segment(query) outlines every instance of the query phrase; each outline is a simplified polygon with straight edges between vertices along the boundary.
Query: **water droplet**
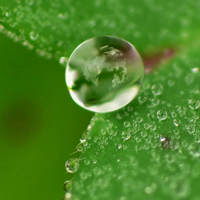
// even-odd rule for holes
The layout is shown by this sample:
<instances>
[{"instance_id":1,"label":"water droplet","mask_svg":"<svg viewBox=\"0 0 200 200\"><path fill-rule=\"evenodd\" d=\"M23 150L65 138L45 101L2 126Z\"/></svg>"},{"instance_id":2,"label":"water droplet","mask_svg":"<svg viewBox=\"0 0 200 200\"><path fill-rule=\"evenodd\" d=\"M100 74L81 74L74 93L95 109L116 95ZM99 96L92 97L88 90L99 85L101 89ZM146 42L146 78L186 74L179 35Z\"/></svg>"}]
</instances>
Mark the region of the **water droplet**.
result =
<instances>
[{"instance_id":1,"label":"water droplet","mask_svg":"<svg viewBox=\"0 0 200 200\"><path fill-rule=\"evenodd\" d=\"M63 56L64 57L60 57L59 62L59 63L65 67L67 66L68 58Z\"/></svg>"},{"instance_id":2,"label":"water droplet","mask_svg":"<svg viewBox=\"0 0 200 200\"><path fill-rule=\"evenodd\" d=\"M193 67L192 72L197 73L199 72L199 68L194 68Z\"/></svg>"},{"instance_id":3,"label":"water droplet","mask_svg":"<svg viewBox=\"0 0 200 200\"><path fill-rule=\"evenodd\" d=\"M172 189L177 196L177 197L181 199L185 199L190 193L190 183L186 181L188 180L179 180L177 181L178 180L174 181L171 185Z\"/></svg>"},{"instance_id":4,"label":"water droplet","mask_svg":"<svg viewBox=\"0 0 200 200\"><path fill-rule=\"evenodd\" d=\"M190 152L190 154L197 158L200 158L200 142L196 142L198 143L191 144L188 149Z\"/></svg>"},{"instance_id":5,"label":"water droplet","mask_svg":"<svg viewBox=\"0 0 200 200\"><path fill-rule=\"evenodd\" d=\"M32 30L29 34L31 40L37 40L39 36L39 34L38 34L33 31Z\"/></svg>"},{"instance_id":6,"label":"water droplet","mask_svg":"<svg viewBox=\"0 0 200 200\"><path fill-rule=\"evenodd\" d=\"M156 95L160 95L162 93L163 89L162 85L158 84L154 85L153 85L151 89L153 94Z\"/></svg>"},{"instance_id":7,"label":"water droplet","mask_svg":"<svg viewBox=\"0 0 200 200\"><path fill-rule=\"evenodd\" d=\"M83 145L83 143L79 143L77 146L77 150L78 152L82 152L84 148Z\"/></svg>"},{"instance_id":8,"label":"water droplet","mask_svg":"<svg viewBox=\"0 0 200 200\"><path fill-rule=\"evenodd\" d=\"M200 103L199 100L195 99L191 99L191 101L190 99L188 103L190 108L194 110L199 108L200 107Z\"/></svg>"},{"instance_id":9,"label":"water droplet","mask_svg":"<svg viewBox=\"0 0 200 200\"><path fill-rule=\"evenodd\" d=\"M96 164L97 162L97 160L95 159L93 159L93 164Z\"/></svg>"},{"instance_id":10,"label":"water droplet","mask_svg":"<svg viewBox=\"0 0 200 200\"><path fill-rule=\"evenodd\" d=\"M79 168L79 159L77 158L73 158L75 159L70 159L65 163L65 167L68 173L75 173Z\"/></svg>"},{"instance_id":11,"label":"water droplet","mask_svg":"<svg viewBox=\"0 0 200 200\"><path fill-rule=\"evenodd\" d=\"M131 136L130 132L126 131L124 131L123 133L122 131L122 136L123 140L129 140Z\"/></svg>"},{"instance_id":12,"label":"water droplet","mask_svg":"<svg viewBox=\"0 0 200 200\"><path fill-rule=\"evenodd\" d=\"M195 131L195 126L192 124L190 124L186 126L186 128L188 132L188 133L193 134Z\"/></svg>"},{"instance_id":13,"label":"water droplet","mask_svg":"<svg viewBox=\"0 0 200 200\"><path fill-rule=\"evenodd\" d=\"M139 103L142 104L148 99L144 96L139 96L138 99Z\"/></svg>"},{"instance_id":14,"label":"water droplet","mask_svg":"<svg viewBox=\"0 0 200 200\"><path fill-rule=\"evenodd\" d=\"M165 120L167 117L167 112L164 110L159 110L157 113L157 118L160 120Z\"/></svg>"},{"instance_id":15,"label":"water droplet","mask_svg":"<svg viewBox=\"0 0 200 200\"><path fill-rule=\"evenodd\" d=\"M90 164L90 160L89 159L85 159L84 162L85 165L89 165Z\"/></svg>"},{"instance_id":16,"label":"water droplet","mask_svg":"<svg viewBox=\"0 0 200 200\"><path fill-rule=\"evenodd\" d=\"M170 148L170 142L171 142L170 138L166 137L161 137L160 140L163 148L166 149L166 148Z\"/></svg>"},{"instance_id":17,"label":"water droplet","mask_svg":"<svg viewBox=\"0 0 200 200\"><path fill-rule=\"evenodd\" d=\"M146 187L145 190L146 195L147 194L151 194L155 191L157 187L156 184L152 183L154 184L150 184L152 185Z\"/></svg>"},{"instance_id":18,"label":"water droplet","mask_svg":"<svg viewBox=\"0 0 200 200\"><path fill-rule=\"evenodd\" d=\"M173 122L175 126L179 126L180 122L181 123L179 119L174 119Z\"/></svg>"},{"instance_id":19,"label":"water droplet","mask_svg":"<svg viewBox=\"0 0 200 200\"><path fill-rule=\"evenodd\" d=\"M68 192L64 194L66 195L65 196L64 200L71 200L72 196L72 194Z\"/></svg>"},{"instance_id":20,"label":"water droplet","mask_svg":"<svg viewBox=\"0 0 200 200\"><path fill-rule=\"evenodd\" d=\"M72 182L69 180L65 182L64 185L64 190L67 192L71 192L72 190Z\"/></svg>"},{"instance_id":21,"label":"water droplet","mask_svg":"<svg viewBox=\"0 0 200 200\"><path fill-rule=\"evenodd\" d=\"M4 28L4 26L0 24L0 32L3 32Z\"/></svg>"},{"instance_id":22,"label":"water droplet","mask_svg":"<svg viewBox=\"0 0 200 200\"><path fill-rule=\"evenodd\" d=\"M176 83L172 80L168 80L168 85L171 87Z\"/></svg>"},{"instance_id":23,"label":"water droplet","mask_svg":"<svg viewBox=\"0 0 200 200\"><path fill-rule=\"evenodd\" d=\"M124 127L126 127L126 128L130 126L130 122L126 121L124 123Z\"/></svg>"},{"instance_id":24,"label":"water droplet","mask_svg":"<svg viewBox=\"0 0 200 200\"><path fill-rule=\"evenodd\" d=\"M142 137L146 137L147 136L147 132L142 131L141 134Z\"/></svg>"},{"instance_id":25,"label":"water droplet","mask_svg":"<svg viewBox=\"0 0 200 200\"><path fill-rule=\"evenodd\" d=\"M127 109L130 113L133 109L133 107L132 106L128 106Z\"/></svg>"},{"instance_id":26,"label":"water droplet","mask_svg":"<svg viewBox=\"0 0 200 200\"><path fill-rule=\"evenodd\" d=\"M33 6L34 1L35 0L25 0L26 3L31 6L32 4Z\"/></svg>"},{"instance_id":27,"label":"water droplet","mask_svg":"<svg viewBox=\"0 0 200 200\"><path fill-rule=\"evenodd\" d=\"M123 145L122 144L118 144L117 147L117 149L122 149Z\"/></svg>"},{"instance_id":28,"label":"water droplet","mask_svg":"<svg viewBox=\"0 0 200 200\"><path fill-rule=\"evenodd\" d=\"M66 82L73 100L82 107L91 111L103 113L106 112L110 112L122 108L132 100L136 96L140 89L143 78L144 70L142 59L136 49L128 42L120 38L109 36L100 36L88 40L79 45L70 56L66 72Z\"/></svg>"}]
</instances>

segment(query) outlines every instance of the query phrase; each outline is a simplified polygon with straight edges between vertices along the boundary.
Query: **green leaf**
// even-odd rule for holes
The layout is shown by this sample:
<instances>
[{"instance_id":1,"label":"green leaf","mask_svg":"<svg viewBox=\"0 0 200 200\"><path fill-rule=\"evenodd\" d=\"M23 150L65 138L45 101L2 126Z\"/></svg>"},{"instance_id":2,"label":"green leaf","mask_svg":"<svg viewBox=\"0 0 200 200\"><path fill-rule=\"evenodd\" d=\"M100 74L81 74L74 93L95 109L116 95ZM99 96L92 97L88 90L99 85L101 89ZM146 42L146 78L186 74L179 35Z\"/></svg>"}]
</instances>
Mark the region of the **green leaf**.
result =
<instances>
[{"instance_id":1,"label":"green leaf","mask_svg":"<svg viewBox=\"0 0 200 200\"><path fill-rule=\"evenodd\" d=\"M73 191L74 199L136 199L190 199L199 199L199 188L200 174L199 170L200 144L200 125L199 120L200 92L199 81L200 75L198 66L200 65L199 51L200 49L200 40L194 44L187 47L189 48L180 52L177 56L154 73L145 77L145 81L141 90L137 98L124 108L118 111L107 114L96 114L92 120L86 135L87 140L83 144L84 150L80 158L80 168L73 179L74 185Z\"/></svg>"},{"instance_id":2,"label":"green leaf","mask_svg":"<svg viewBox=\"0 0 200 200\"><path fill-rule=\"evenodd\" d=\"M198 199L199 167L199 83L199 45L199 10L200 2L187 0L183 1L178 0L163 2L156 0L147 0L133 1L129 0L117 1L109 0L76 2L72 1L22 0L10 1L0 0L0 18L1 22L0 31L31 49L35 49L38 54L45 57L58 59L62 56L69 56L70 52L81 42L88 38L100 35L116 35L129 41L144 55L152 55L166 48L171 48L177 51L176 57L166 64L160 65L160 69L146 77L141 91L136 99L122 110L108 114L96 114L88 128L85 136L87 140L83 143L84 149L80 159L80 168L74 178L73 199L80 199L153 199L184 199L188 198Z\"/></svg>"},{"instance_id":3,"label":"green leaf","mask_svg":"<svg viewBox=\"0 0 200 200\"><path fill-rule=\"evenodd\" d=\"M0 26L0 30L12 38L16 41L20 41L24 45L31 49L34 48L39 55L49 58L54 57L58 59L62 56L68 56L77 45L89 38L99 35L114 35L125 39L134 44L141 53L151 53L160 49L168 47L174 47L181 44L185 44L189 41L198 37L200 31L197 25L199 22L199 11L200 1L192 2L189 0L181 1L179 0L163 2L159 0L142 0L138 1L125 0L121 1L105 0L98 1L94 0L75 1L71 0L50 1L44 0L20 0L10 1L0 0L0 23L4 26Z\"/></svg>"}]
</instances>

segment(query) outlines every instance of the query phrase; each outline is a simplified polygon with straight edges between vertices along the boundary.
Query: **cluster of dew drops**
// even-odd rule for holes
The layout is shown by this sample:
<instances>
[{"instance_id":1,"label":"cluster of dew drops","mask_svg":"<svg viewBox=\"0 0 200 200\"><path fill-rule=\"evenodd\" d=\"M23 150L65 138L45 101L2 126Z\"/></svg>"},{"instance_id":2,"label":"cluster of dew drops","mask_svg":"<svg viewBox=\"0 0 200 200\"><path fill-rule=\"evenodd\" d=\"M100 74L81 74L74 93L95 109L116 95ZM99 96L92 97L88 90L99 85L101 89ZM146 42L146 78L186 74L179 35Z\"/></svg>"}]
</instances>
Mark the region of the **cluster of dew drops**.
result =
<instances>
[{"instance_id":1,"label":"cluster of dew drops","mask_svg":"<svg viewBox=\"0 0 200 200\"><path fill-rule=\"evenodd\" d=\"M87 131L83 135L77 147L77 152L81 152L86 150L89 145L89 140L91 140L91 136L89 134L89 129L90 131L94 120L94 117L89 125ZM179 142L173 142L169 137L164 135L160 135L158 139L160 140L160 146L165 149L171 148L178 149L179 147ZM65 165L66 171L69 173L75 173L79 168L79 158L72 158L67 161ZM151 111L148 115L149 119L151 117L155 117L160 121L163 121L169 118L167 111L163 109L157 111L155 115ZM133 126L131 124L129 121L124 121L123 124L124 128L126 129L136 126L140 123L143 123L143 119L141 117L137 117L138 113L135 111L136 120L133 120ZM72 193L71 195L72 187L72 182L73 181L69 180L64 183L65 196L65 200L71 199ZM200 105L200 101L193 98L188 100L188 106L190 110L195 112L195 110L199 109ZM133 106L126 106L124 109L123 116L117 112L116 117L119 121L124 117L129 115L133 110ZM200 153L199 142L197 147L193 145L188 147L188 149L192 155L196 157L200 157ZM162 85L158 84L152 86L151 90L154 95L159 95L162 93L163 89ZM133 135L133 131L123 131L121 134L123 141L128 141L131 137ZM147 194L151 194L156 190L157 186L154 184L145 187L143 191ZM144 122L144 126L145 130L150 129L154 132L157 128L155 123L149 124ZM177 114L174 110L171 114L172 119L175 126L179 126L179 122L177 118L176 120ZM194 127L191 125L186 125L186 128L189 134L194 133ZM126 149L125 143L118 143L116 146L117 150ZM84 164L86 165L91 164L90 159L82 157ZM184 114L184 110L181 110L180 106L176 106L177 112L181 112L178 114ZM141 138L145 138L147 136L147 132L141 130ZM108 124L109 124L107 129L112 130L113 124L108 119ZM104 136L109 132L101 128L101 134ZM110 140L118 134L111 131L112 134L109 135ZM145 102L139 95L138 100L141 104ZM95 158L91 160L93 164L97 164L97 159ZM106 142L103 144L99 144L100 149L103 150L104 146ZM97 136L92 139L97 144L98 138ZM83 178L88 178L82 171L81 176ZM187 192L183 192L179 195L187 195ZM100 119L96 113L97 118L103 121L104 119L100 117ZM196 119L190 119L193 120L198 120L198 116L194 115ZM149 107L155 106L154 101ZM180 137L178 130L175 134ZM136 140L139 140L139 137L135 137ZM120 162L120 160L117 161Z\"/></svg>"},{"instance_id":2,"label":"cluster of dew drops","mask_svg":"<svg viewBox=\"0 0 200 200\"><path fill-rule=\"evenodd\" d=\"M192 98L187 98L187 103L188 107L177 105L173 106L169 103L162 101L160 103L159 95L162 95L164 89L163 85L158 83L152 86L148 84L144 83L143 88L144 91L137 98L140 106L146 102L146 105L149 110L147 117L149 119L154 119L149 122L138 115L138 113L134 111L134 108L130 105L124 107L122 112L116 112L115 116L117 120L123 120L124 131L121 132L121 137L123 141L114 147L119 150L126 149L125 142L130 140L133 135L136 142L140 142L142 137L147 139L148 130L155 132L159 125L159 123L155 123L155 118L161 123L165 121L170 120L174 125L174 127L181 127L188 132L189 135L193 135L195 137L196 122L199 120L198 110L200 107L200 103L199 99L195 98L194 99L195 95L191 95ZM96 120L105 121L105 119L100 114L95 114L95 117L91 121L91 123L88 127L87 131L83 135L77 148L77 152L84 152L88 148L90 148L91 144L90 140L99 147L99 151L103 150L104 146L108 144L108 140L113 138L120 133L113 131L114 125L111 121L107 120L108 124L107 128L100 130L102 137L104 141L100 140L99 136L95 136L91 137L89 133L93 125ZM180 139L180 133L177 128L174 132L174 136L170 137L164 134L158 134L160 135L155 137L161 142L159 144L150 142L153 147L154 148L159 146L165 149L173 148L174 149L179 149L180 145L178 139ZM190 144L184 141L180 144L187 147L189 154L196 158L200 158L200 142L197 133L197 137L194 143ZM68 160L65 165L66 169L68 173L75 173L79 168L79 158L74 158ZM65 198L66 200L71 198L72 181L65 181L64 188L66 193ZM91 157L91 159L87 157L81 157L85 165L95 164L99 161L95 158ZM154 184L145 187L143 191L147 194L151 194L156 190L157 186ZM178 197L183 197L188 195L190 189L186 190L189 186L185 183L185 191L179 191ZM145 91L149 91L150 90L154 97L147 99L147 96L144 95ZM174 81L170 80L169 79L168 84L169 88L175 85ZM133 122L124 120L129 115L134 118ZM144 129L141 131L136 128L139 124L143 124ZM194 92L192 89L189 93L196 94L200 92L198 88L196 88ZM161 105L165 105L161 107L168 109L162 109L156 110L156 106ZM193 73L197 73L200 71L196 68L191 70ZM84 172L81 172L81 177L86 179ZM187 123L183 123L181 119L187 119ZM134 148L139 151L140 146L139 145ZM186 82L190 81L186 76L185 80ZM140 136L135 133L140 131ZM184 91L180 91L180 94L184 94ZM147 149L149 149L148 142L147 143ZM189 116L185 114L190 112Z\"/></svg>"},{"instance_id":3,"label":"cluster of dew drops","mask_svg":"<svg viewBox=\"0 0 200 200\"><path fill-rule=\"evenodd\" d=\"M48 6L48 14L42 7L42 0L23 0L25 1L19 0L14 0L13 5L15 4L12 9L2 5L0 5L0 10L1 14L0 21L0 33L2 33L10 38L15 42L19 42L25 47L30 50L35 49L37 55L45 58L50 59L54 56L57 58L66 53L67 45L61 40L55 40L55 35L59 35L62 30L66 30L66 27L62 25L68 18L68 12L63 13L55 12L58 5L61 6L56 2L52 1ZM60 62L61 65L65 65L67 57L61 57ZM44 29L48 30L48 35L44 35ZM2 24L8 24L9 28L8 30L6 26ZM24 24L29 24L24 28ZM61 30L56 29L58 26ZM56 20L57 26L55 26L55 22ZM48 44L56 44L54 46ZM18 32L12 30L14 29ZM53 49L58 49L56 51ZM51 20L48 19L51 17Z\"/></svg>"},{"instance_id":4,"label":"cluster of dew drops","mask_svg":"<svg viewBox=\"0 0 200 200\"><path fill-rule=\"evenodd\" d=\"M72 174L76 172L79 168L80 165L79 162L80 159L78 158L72 158L68 160L67 160L65 164L65 168L67 172L68 173ZM72 180L68 180L64 182L64 188L63 186L65 193L65 195L64 200L71 200L72 196ZM87 132L83 133L82 138L81 136L80 142L77 146L76 149L77 151L73 153L72 154L80 152L82 152L85 146L86 148L87 144L86 138L88 138L88 132L86 133Z\"/></svg>"}]
</instances>

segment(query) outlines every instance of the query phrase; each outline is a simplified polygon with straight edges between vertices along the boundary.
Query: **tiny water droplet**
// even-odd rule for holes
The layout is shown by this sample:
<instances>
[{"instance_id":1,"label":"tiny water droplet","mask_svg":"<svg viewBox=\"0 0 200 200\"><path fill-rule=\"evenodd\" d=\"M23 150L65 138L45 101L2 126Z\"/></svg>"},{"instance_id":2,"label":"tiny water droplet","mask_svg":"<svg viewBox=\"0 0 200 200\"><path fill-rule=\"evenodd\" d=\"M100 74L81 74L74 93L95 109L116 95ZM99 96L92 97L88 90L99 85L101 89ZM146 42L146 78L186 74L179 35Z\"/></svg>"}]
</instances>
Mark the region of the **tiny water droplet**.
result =
<instances>
[{"instance_id":1,"label":"tiny water droplet","mask_svg":"<svg viewBox=\"0 0 200 200\"><path fill-rule=\"evenodd\" d=\"M89 165L90 164L90 160L89 159L85 159L84 162L85 165Z\"/></svg>"},{"instance_id":2,"label":"tiny water droplet","mask_svg":"<svg viewBox=\"0 0 200 200\"><path fill-rule=\"evenodd\" d=\"M200 142L196 142L198 143L191 144L188 149L191 155L192 155L197 158L200 158Z\"/></svg>"},{"instance_id":3,"label":"tiny water droplet","mask_svg":"<svg viewBox=\"0 0 200 200\"><path fill-rule=\"evenodd\" d=\"M34 1L35 0L25 0L25 1L29 6L33 5Z\"/></svg>"},{"instance_id":4,"label":"tiny water droplet","mask_svg":"<svg viewBox=\"0 0 200 200\"><path fill-rule=\"evenodd\" d=\"M172 80L168 80L168 85L171 87L176 83Z\"/></svg>"},{"instance_id":5,"label":"tiny water droplet","mask_svg":"<svg viewBox=\"0 0 200 200\"><path fill-rule=\"evenodd\" d=\"M195 133L195 126L192 124L190 124L186 126L186 128L188 132L188 133L192 134Z\"/></svg>"},{"instance_id":6,"label":"tiny water droplet","mask_svg":"<svg viewBox=\"0 0 200 200\"><path fill-rule=\"evenodd\" d=\"M68 58L63 56L64 57L60 57L59 62L59 63L65 67L67 66Z\"/></svg>"},{"instance_id":7,"label":"tiny water droplet","mask_svg":"<svg viewBox=\"0 0 200 200\"><path fill-rule=\"evenodd\" d=\"M96 164L97 162L97 160L95 159L93 159L93 164Z\"/></svg>"},{"instance_id":8,"label":"tiny water droplet","mask_svg":"<svg viewBox=\"0 0 200 200\"><path fill-rule=\"evenodd\" d=\"M157 187L156 184L155 185L154 183L150 185L145 188L145 193L147 194L151 194L155 191Z\"/></svg>"},{"instance_id":9,"label":"tiny water droplet","mask_svg":"<svg viewBox=\"0 0 200 200\"><path fill-rule=\"evenodd\" d=\"M133 109L133 107L132 106L128 106L127 109L130 113Z\"/></svg>"},{"instance_id":10,"label":"tiny water droplet","mask_svg":"<svg viewBox=\"0 0 200 200\"><path fill-rule=\"evenodd\" d=\"M134 46L121 38L109 36L99 36L88 40L79 45L70 56L66 71L66 82L73 100L82 107L88 110L101 113L110 112L122 108L135 98L141 88L144 72L144 66L141 58Z\"/></svg>"},{"instance_id":11,"label":"tiny water droplet","mask_svg":"<svg viewBox=\"0 0 200 200\"><path fill-rule=\"evenodd\" d=\"M144 96L139 96L138 99L139 103L142 104L148 99Z\"/></svg>"},{"instance_id":12,"label":"tiny water droplet","mask_svg":"<svg viewBox=\"0 0 200 200\"><path fill-rule=\"evenodd\" d=\"M160 95L162 93L163 89L163 88L161 84L155 84L157 85L153 85L151 89L153 94L156 95Z\"/></svg>"},{"instance_id":13,"label":"tiny water droplet","mask_svg":"<svg viewBox=\"0 0 200 200\"><path fill-rule=\"evenodd\" d=\"M130 132L126 131L124 131L123 133L122 131L122 136L123 140L129 140L131 136Z\"/></svg>"},{"instance_id":14,"label":"tiny water droplet","mask_svg":"<svg viewBox=\"0 0 200 200\"><path fill-rule=\"evenodd\" d=\"M190 101L189 99L188 105L189 103L189 107L193 110L195 110L199 108L200 107L200 103L198 99L191 99Z\"/></svg>"},{"instance_id":15,"label":"tiny water droplet","mask_svg":"<svg viewBox=\"0 0 200 200\"><path fill-rule=\"evenodd\" d=\"M147 136L147 132L143 131L142 130L141 135L142 137L146 137Z\"/></svg>"},{"instance_id":16,"label":"tiny water droplet","mask_svg":"<svg viewBox=\"0 0 200 200\"><path fill-rule=\"evenodd\" d=\"M72 194L68 192L64 194L66 195L65 196L64 200L71 200L72 196Z\"/></svg>"},{"instance_id":17,"label":"tiny water droplet","mask_svg":"<svg viewBox=\"0 0 200 200\"><path fill-rule=\"evenodd\" d=\"M199 72L199 68L194 68L193 67L192 72L197 73Z\"/></svg>"},{"instance_id":18,"label":"tiny water droplet","mask_svg":"<svg viewBox=\"0 0 200 200\"><path fill-rule=\"evenodd\" d=\"M83 143L79 143L79 145L77 147L77 151L82 152L84 148L83 145Z\"/></svg>"},{"instance_id":19,"label":"tiny water droplet","mask_svg":"<svg viewBox=\"0 0 200 200\"><path fill-rule=\"evenodd\" d=\"M65 182L63 188L64 186L64 190L67 192L71 192L72 190L72 182L73 181L69 180Z\"/></svg>"},{"instance_id":20,"label":"tiny water droplet","mask_svg":"<svg viewBox=\"0 0 200 200\"><path fill-rule=\"evenodd\" d=\"M124 123L124 127L126 127L126 128L130 126L130 122L126 121Z\"/></svg>"},{"instance_id":21,"label":"tiny water droplet","mask_svg":"<svg viewBox=\"0 0 200 200\"><path fill-rule=\"evenodd\" d=\"M167 112L164 110L159 110L157 113L157 118L160 120L165 120L167 117Z\"/></svg>"},{"instance_id":22,"label":"tiny water droplet","mask_svg":"<svg viewBox=\"0 0 200 200\"><path fill-rule=\"evenodd\" d=\"M72 158L74 159L69 159L65 164L66 171L69 173L75 173L79 168L79 159L77 158Z\"/></svg>"},{"instance_id":23,"label":"tiny water droplet","mask_svg":"<svg viewBox=\"0 0 200 200\"><path fill-rule=\"evenodd\" d=\"M166 137L161 137L160 140L161 143L163 148L166 149L170 148L170 142L171 142L170 138Z\"/></svg>"},{"instance_id":24,"label":"tiny water droplet","mask_svg":"<svg viewBox=\"0 0 200 200\"><path fill-rule=\"evenodd\" d=\"M31 40L37 40L39 36L39 34L38 34L33 31L32 30L29 34Z\"/></svg>"},{"instance_id":25,"label":"tiny water droplet","mask_svg":"<svg viewBox=\"0 0 200 200\"><path fill-rule=\"evenodd\" d=\"M117 149L122 149L123 145L122 144L118 144L117 147Z\"/></svg>"},{"instance_id":26,"label":"tiny water droplet","mask_svg":"<svg viewBox=\"0 0 200 200\"><path fill-rule=\"evenodd\" d=\"M179 126L180 122L180 120L178 119L174 119L173 122L175 126Z\"/></svg>"}]
</instances>

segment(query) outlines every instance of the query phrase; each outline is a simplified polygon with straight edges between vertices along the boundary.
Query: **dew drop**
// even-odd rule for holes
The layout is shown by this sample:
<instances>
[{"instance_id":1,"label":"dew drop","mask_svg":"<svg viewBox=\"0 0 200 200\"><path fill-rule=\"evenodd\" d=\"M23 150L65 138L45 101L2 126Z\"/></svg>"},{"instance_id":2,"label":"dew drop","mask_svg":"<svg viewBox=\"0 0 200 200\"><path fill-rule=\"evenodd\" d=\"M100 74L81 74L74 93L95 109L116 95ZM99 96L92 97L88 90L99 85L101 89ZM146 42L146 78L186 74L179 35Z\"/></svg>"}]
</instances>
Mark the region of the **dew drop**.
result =
<instances>
[{"instance_id":1,"label":"dew drop","mask_svg":"<svg viewBox=\"0 0 200 200\"><path fill-rule=\"evenodd\" d=\"M190 124L186 126L186 128L189 134L193 134L195 131L195 126L192 124Z\"/></svg>"},{"instance_id":2,"label":"dew drop","mask_svg":"<svg viewBox=\"0 0 200 200\"><path fill-rule=\"evenodd\" d=\"M0 32L3 32L4 28L4 26L0 24Z\"/></svg>"},{"instance_id":3,"label":"dew drop","mask_svg":"<svg viewBox=\"0 0 200 200\"><path fill-rule=\"evenodd\" d=\"M189 107L193 110L195 110L199 108L200 107L200 103L199 100L195 99L191 99L190 101L189 99L188 105L189 103Z\"/></svg>"},{"instance_id":4,"label":"dew drop","mask_svg":"<svg viewBox=\"0 0 200 200\"><path fill-rule=\"evenodd\" d=\"M187 180L184 180L180 181L174 181L173 185L172 183L172 188L177 196L177 197L181 199L185 199L190 193L190 186L189 182L185 181Z\"/></svg>"},{"instance_id":5,"label":"dew drop","mask_svg":"<svg viewBox=\"0 0 200 200\"><path fill-rule=\"evenodd\" d=\"M72 182L69 180L65 182L63 187L65 192L71 192L72 190Z\"/></svg>"},{"instance_id":6,"label":"dew drop","mask_svg":"<svg viewBox=\"0 0 200 200\"><path fill-rule=\"evenodd\" d=\"M132 106L128 106L127 109L130 113L133 109L133 107Z\"/></svg>"},{"instance_id":7,"label":"dew drop","mask_svg":"<svg viewBox=\"0 0 200 200\"><path fill-rule=\"evenodd\" d=\"M152 184L149 186L145 187L145 193L147 194L151 194L155 191L157 187L156 184L152 183L154 184Z\"/></svg>"},{"instance_id":8,"label":"dew drop","mask_svg":"<svg viewBox=\"0 0 200 200\"><path fill-rule=\"evenodd\" d=\"M124 131L123 133L122 131L122 136L123 140L129 140L131 136L130 132L126 131Z\"/></svg>"},{"instance_id":9,"label":"dew drop","mask_svg":"<svg viewBox=\"0 0 200 200\"><path fill-rule=\"evenodd\" d=\"M89 165L90 164L90 160L89 159L85 159L84 162L85 165Z\"/></svg>"},{"instance_id":10,"label":"dew drop","mask_svg":"<svg viewBox=\"0 0 200 200\"><path fill-rule=\"evenodd\" d=\"M124 127L126 127L126 128L130 126L130 122L126 121L124 123Z\"/></svg>"},{"instance_id":11,"label":"dew drop","mask_svg":"<svg viewBox=\"0 0 200 200\"><path fill-rule=\"evenodd\" d=\"M84 148L83 145L83 143L79 143L77 147L77 151L80 152L82 152Z\"/></svg>"},{"instance_id":12,"label":"dew drop","mask_svg":"<svg viewBox=\"0 0 200 200\"><path fill-rule=\"evenodd\" d=\"M191 155L192 155L197 158L200 158L200 142L196 142L198 143L191 144L188 149Z\"/></svg>"},{"instance_id":13,"label":"dew drop","mask_svg":"<svg viewBox=\"0 0 200 200\"><path fill-rule=\"evenodd\" d=\"M118 150L122 149L123 145L121 143L117 145L117 149L120 149Z\"/></svg>"},{"instance_id":14,"label":"dew drop","mask_svg":"<svg viewBox=\"0 0 200 200\"><path fill-rule=\"evenodd\" d=\"M153 94L156 95L160 95L162 93L163 89L162 85L158 84L154 85L153 85L151 89Z\"/></svg>"},{"instance_id":15,"label":"dew drop","mask_svg":"<svg viewBox=\"0 0 200 200\"><path fill-rule=\"evenodd\" d=\"M66 195L65 196L64 200L71 200L72 196L72 194L68 192L64 194Z\"/></svg>"},{"instance_id":16,"label":"dew drop","mask_svg":"<svg viewBox=\"0 0 200 200\"><path fill-rule=\"evenodd\" d=\"M164 110L159 110L157 113L157 118L160 120L165 120L167 117L167 112Z\"/></svg>"},{"instance_id":17,"label":"dew drop","mask_svg":"<svg viewBox=\"0 0 200 200\"><path fill-rule=\"evenodd\" d=\"M199 72L199 68L193 68L192 71L194 73L198 73Z\"/></svg>"},{"instance_id":18,"label":"dew drop","mask_svg":"<svg viewBox=\"0 0 200 200\"><path fill-rule=\"evenodd\" d=\"M79 159L77 158L72 158L74 159L69 159L65 164L66 171L69 173L75 173L79 168Z\"/></svg>"},{"instance_id":19,"label":"dew drop","mask_svg":"<svg viewBox=\"0 0 200 200\"><path fill-rule=\"evenodd\" d=\"M33 6L34 1L35 0L25 0L26 3L31 6L32 4Z\"/></svg>"},{"instance_id":20,"label":"dew drop","mask_svg":"<svg viewBox=\"0 0 200 200\"><path fill-rule=\"evenodd\" d=\"M180 120L178 119L174 119L173 122L175 126L179 126L180 122Z\"/></svg>"},{"instance_id":21,"label":"dew drop","mask_svg":"<svg viewBox=\"0 0 200 200\"><path fill-rule=\"evenodd\" d=\"M170 138L166 137L161 137L160 140L161 143L163 148L165 149L170 148L170 142L171 142Z\"/></svg>"},{"instance_id":22,"label":"dew drop","mask_svg":"<svg viewBox=\"0 0 200 200\"><path fill-rule=\"evenodd\" d=\"M33 31L32 30L29 34L31 40L37 40L39 36L39 34L38 34Z\"/></svg>"},{"instance_id":23,"label":"dew drop","mask_svg":"<svg viewBox=\"0 0 200 200\"><path fill-rule=\"evenodd\" d=\"M138 99L139 103L142 104L148 99L144 96L139 96Z\"/></svg>"},{"instance_id":24,"label":"dew drop","mask_svg":"<svg viewBox=\"0 0 200 200\"><path fill-rule=\"evenodd\" d=\"M147 136L147 132L143 131L142 130L141 135L142 137L146 137Z\"/></svg>"},{"instance_id":25,"label":"dew drop","mask_svg":"<svg viewBox=\"0 0 200 200\"><path fill-rule=\"evenodd\" d=\"M140 89L144 73L144 66L141 58L134 46L121 38L109 36L100 36L88 40L79 45L70 56L66 71L66 82L73 100L79 105L84 108L91 111L103 113L117 110L123 107L133 100L138 93Z\"/></svg>"},{"instance_id":26,"label":"dew drop","mask_svg":"<svg viewBox=\"0 0 200 200\"><path fill-rule=\"evenodd\" d=\"M93 164L96 164L97 162L97 160L95 159L93 159Z\"/></svg>"},{"instance_id":27,"label":"dew drop","mask_svg":"<svg viewBox=\"0 0 200 200\"><path fill-rule=\"evenodd\" d=\"M65 67L67 66L68 58L63 56L64 57L60 57L59 62L59 63Z\"/></svg>"}]
</instances>

